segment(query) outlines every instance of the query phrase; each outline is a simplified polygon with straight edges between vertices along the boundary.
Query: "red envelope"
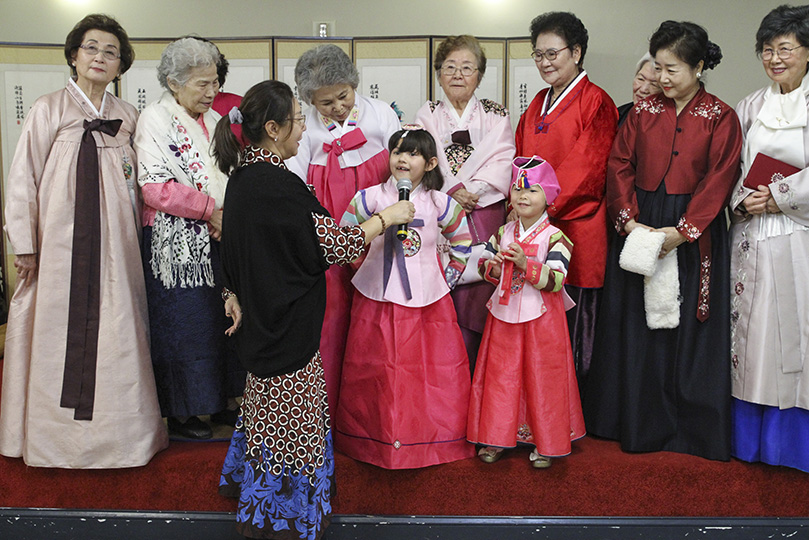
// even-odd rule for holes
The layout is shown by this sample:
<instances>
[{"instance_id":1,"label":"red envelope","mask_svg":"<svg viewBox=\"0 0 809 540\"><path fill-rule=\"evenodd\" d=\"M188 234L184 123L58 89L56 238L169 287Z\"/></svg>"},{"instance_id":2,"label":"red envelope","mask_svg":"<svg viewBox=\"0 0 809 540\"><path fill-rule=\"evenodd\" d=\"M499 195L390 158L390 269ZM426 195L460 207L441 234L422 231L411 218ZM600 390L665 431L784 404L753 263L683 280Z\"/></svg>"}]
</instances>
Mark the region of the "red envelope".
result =
<instances>
[{"instance_id":1,"label":"red envelope","mask_svg":"<svg viewBox=\"0 0 809 540\"><path fill-rule=\"evenodd\" d=\"M743 183L745 187L755 190L757 190L759 185L767 186L771 183L791 175L800 171L800 169L759 152L756 156L748 174Z\"/></svg>"}]
</instances>

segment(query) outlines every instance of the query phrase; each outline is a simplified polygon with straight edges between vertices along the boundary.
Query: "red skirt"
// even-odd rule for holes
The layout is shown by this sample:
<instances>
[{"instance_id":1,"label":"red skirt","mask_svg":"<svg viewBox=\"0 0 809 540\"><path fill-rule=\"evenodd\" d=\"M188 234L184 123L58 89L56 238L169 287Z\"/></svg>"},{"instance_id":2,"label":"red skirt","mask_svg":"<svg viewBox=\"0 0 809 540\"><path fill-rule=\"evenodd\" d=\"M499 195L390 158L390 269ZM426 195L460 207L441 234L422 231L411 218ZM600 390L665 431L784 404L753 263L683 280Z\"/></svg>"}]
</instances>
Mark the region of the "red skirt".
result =
<instances>
[{"instance_id":1,"label":"red skirt","mask_svg":"<svg viewBox=\"0 0 809 540\"><path fill-rule=\"evenodd\" d=\"M338 450L355 459L390 469L416 468L473 457L475 448L466 441L466 425L470 386L468 360L452 302L449 295L426 307L410 308L387 302L377 302L355 292L348 340L342 373L341 396L334 424L335 445Z\"/></svg>"},{"instance_id":2,"label":"red skirt","mask_svg":"<svg viewBox=\"0 0 809 540\"><path fill-rule=\"evenodd\" d=\"M503 322L489 314L478 357L471 394L468 421L468 441L488 446L513 447L519 442L535 445L539 454L550 457L568 455L571 450L571 441L584 437L585 429L562 297L558 294L542 292L542 296L548 309L544 315L531 321L515 324Z\"/></svg>"}]
</instances>

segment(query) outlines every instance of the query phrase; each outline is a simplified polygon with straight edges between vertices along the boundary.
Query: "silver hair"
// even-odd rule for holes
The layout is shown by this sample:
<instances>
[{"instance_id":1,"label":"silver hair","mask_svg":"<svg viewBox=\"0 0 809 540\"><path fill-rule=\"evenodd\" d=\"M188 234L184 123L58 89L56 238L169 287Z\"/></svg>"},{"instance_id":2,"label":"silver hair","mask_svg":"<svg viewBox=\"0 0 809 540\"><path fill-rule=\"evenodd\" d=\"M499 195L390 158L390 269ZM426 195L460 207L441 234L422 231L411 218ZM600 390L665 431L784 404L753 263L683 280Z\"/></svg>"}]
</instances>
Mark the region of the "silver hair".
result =
<instances>
[{"instance_id":1,"label":"silver hair","mask_svg":"<svg viewBox=\"0 0 809 540\"><path fill-rule=\"evenodd\" d=\"M347 54L338 46L331 44L318 46L303 53L297 62L295 69L295 79L299 96L305 103L310 104L314 93L321 88L336 85L347 84L356 90L359 84L359 75L357 69Z\"/></svg>"},{"instance_id":2,"label":"silver hair","mask_svg":"<svg viewBox=\"0 0 809 540\"><path fill-rule=\"evenodd\" d=\"M635 74L636 75L641 71L646 63L650 62L654 63L654 59L651 54L647 51L640 59L637 64Z\"/></svg>"},{"instance_id":3,"label":"silver hair","mask_svg":"<svg viewBox=\"0 0 809 540\"><path fill-rule=\"evenodd\" d=\"M212 43L188 37L177 40L169 44L163 51L157 70L157 77L161 86L167 90L172 91L167 81L170 79L181 86L185 85L188 81L194 68L216 65L220 58L220 54L216 46Z\"/></svg>"}]
</instances>

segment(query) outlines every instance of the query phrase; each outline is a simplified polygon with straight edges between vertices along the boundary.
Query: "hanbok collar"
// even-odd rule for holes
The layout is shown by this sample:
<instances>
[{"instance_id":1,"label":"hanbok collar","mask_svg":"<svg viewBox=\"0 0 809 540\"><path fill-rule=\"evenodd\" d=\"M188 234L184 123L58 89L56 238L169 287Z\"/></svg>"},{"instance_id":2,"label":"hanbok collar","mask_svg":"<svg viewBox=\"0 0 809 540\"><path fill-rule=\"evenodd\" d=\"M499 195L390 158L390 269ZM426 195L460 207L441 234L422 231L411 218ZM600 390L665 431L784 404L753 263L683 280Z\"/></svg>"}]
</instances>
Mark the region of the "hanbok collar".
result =
<instances>
[{"instance_id":1,"label":"hanbok collar","mask_svg":"<svg viewBox=\"0 0 809 540\"><path fill-rule=\"evenodd\" d=\"M73 77L70 77L67 85L72 89L75 96L84 102L84 103L96 117L103 118L102 114L95 106L88 97L78 85ZM101 106L101 111L105 111L107 92L105 91L103 95Z\"/></svg>"},{"instance_id":2,"label":"hanbok collar","mask_svg":"<svg viewBox=\"0 0 809 540\"><path fill-rule=\"evenodd\" d=\"M462 115L459 116L454 106L447 100L444 101L444 107L450 119L458 128L462 128L470 123L473 117L474 113L477 109L479 101L475 95L473 94L466 106Z\"/></svg>"},{"instance_id":3,"label":"hanbok collar","mask_svg":"<svg viewBox=\"0 0 809 540\"><path fill-rule=\"evenodd\" d=\"M318 112L321 121L328 131L336 138L340 136L343 133L351 130L357 126L359 118L359 109L356 99L355 103L347 118L342 126L330 118L324 116Z\"/></svg>"},{"instance_id":4,"label":"hanbok collar","mask_svg":"<svg viewBox=\"0 0 809 540\"><path fill-rule=\"evenodd\" d=\"M541 114L546 114L554 111L587 76L586 70L582 70L579 74L565 89L560 96L556 99L552 105L548 108L549 99L551 92L550 88L543 103Z\"/></svg>"},{"instance_id":5,"label":"hanbok collar","mask_svg":"<svg viewBox=\"0 0 809 540\"><path fill-rule=\"evenodd\" d=\"M765 127L775 130L783 129L802 128L807 125L807 95L809 95L809 77L805 75L800 86L787 94L781 94L779 83L775 82L766 90L764 98L765 100L757 118Z\"/></svg>"},{"instance_id":6,"label":"hanbok collar","mask_svg":"<svg viewBox=\"0 0 809 540\"><path fill-rule=\"evenodd\" d=\"M532 225L526 229L524 228L521 220L517 218L518 234L518 241L522 242L534 232L538 228L546 221L548 220L548 216L547 212L543 212L539 219Z\"/></svg>"}]
</instances>

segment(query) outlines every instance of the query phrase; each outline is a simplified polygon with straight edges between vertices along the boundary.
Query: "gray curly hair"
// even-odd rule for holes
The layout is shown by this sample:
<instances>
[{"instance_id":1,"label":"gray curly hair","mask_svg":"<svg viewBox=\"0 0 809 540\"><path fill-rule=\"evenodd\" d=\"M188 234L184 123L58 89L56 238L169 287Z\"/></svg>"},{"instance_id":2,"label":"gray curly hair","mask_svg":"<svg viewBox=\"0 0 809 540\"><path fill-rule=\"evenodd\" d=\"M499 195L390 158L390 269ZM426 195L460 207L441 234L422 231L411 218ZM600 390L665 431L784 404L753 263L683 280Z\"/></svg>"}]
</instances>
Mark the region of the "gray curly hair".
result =
<instances>
[{"instance_id":1,"label":"gray curly hair","mask_svg":"<svg viewBox=\"0 0 809 540\"><path fill-rule=\"evenodd\" d=\"M349 84L355 91L359 84L359 75L357 69L348 56L341 48L332 44L325 44L306 51L298 60L295 69L295 79L299 96L306 103L310 105L314 92L321 88L341 84Z\"/></svg>"},{"instance_id":2,"label":"gray curly hair","mask_svg":"<svg viewBox=\"0 0 809 540\"><path fill-rule=\"evenodd\" d=\"M216 46L212 43L189 37L177 40L169 44L163 51L157 70L157 76L161 86L167 90L171 91L168 81L170 79L181 86L185 85L190 78L192 69L200 67L216 66L220 58L220 54Z\"/></svg>"}]
</instances>

